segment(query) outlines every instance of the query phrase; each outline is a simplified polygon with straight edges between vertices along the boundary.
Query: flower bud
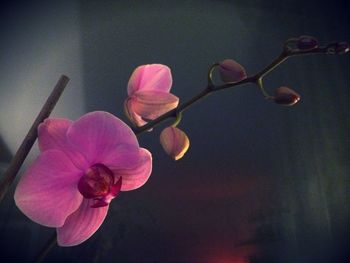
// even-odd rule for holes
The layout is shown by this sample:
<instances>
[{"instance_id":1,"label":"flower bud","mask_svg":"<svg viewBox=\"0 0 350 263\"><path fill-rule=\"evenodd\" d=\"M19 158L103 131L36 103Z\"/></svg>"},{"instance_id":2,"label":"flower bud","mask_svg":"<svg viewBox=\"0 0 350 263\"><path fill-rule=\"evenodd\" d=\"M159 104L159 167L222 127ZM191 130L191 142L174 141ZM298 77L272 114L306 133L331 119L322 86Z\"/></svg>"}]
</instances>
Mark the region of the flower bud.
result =
<instances>
[{"instance_id":1,"label":"flower bud","mask_svg":"<svg viewBox=\"0 0 350 263\"><path fill-rule=\"evenodd\" d=\"M335 47L335 52L339 54L344 54L349 52L350 51L350 47L349 43L345 42L340 42L336 44Z\"/></svg>"},{"instance_id":2,"label":"flower bud","mask_svg":"<svg viewBox=\"0 0 350 263\"><path fill-rule=\"evenodd\" d=\"M225 82L237 82L242 80L246 78L247 77L246 72L243 66L231 59L226 59L219 63L219 67L218 67L221 79Z\"/></svg>"},{"instance_id":3,"label":"flower bud","mask_svg":"<svg viewBox=\"0 0 350 263\"><path fill-rule=\"evenodd\" d=\"M275 96L273 99L275 103L287 106L291 106L297 103L300 99L300 95L293 90L287 87L278 87L275 92Z\"/></svg>"},{"instance_id":4,"label":"flower bud","mask_svg":"<svg viewBox=\"0 0 350 263\"><path fill-rule=\"evenodd\" d=\"M318 40L315 37L311 36L300 36L298 40L297 45L298 49L305 51L307 50L311 50L317 48L319 43L318 44Z\"/></svg>"},{"instance_id":5,"label":"flower bud","mask_svg":"<svg viewBox=\"0 0 350 263\"><path fill-rule=\"evenodd\" d=\"M188 138L186 134L181 130L175 127L170 126L166 128L161 132L160 137L160 142L162 146L165 151L172 159L177 160L181 159L187 151L189 147L190 143Z\"/></svg>"}]
</instances>

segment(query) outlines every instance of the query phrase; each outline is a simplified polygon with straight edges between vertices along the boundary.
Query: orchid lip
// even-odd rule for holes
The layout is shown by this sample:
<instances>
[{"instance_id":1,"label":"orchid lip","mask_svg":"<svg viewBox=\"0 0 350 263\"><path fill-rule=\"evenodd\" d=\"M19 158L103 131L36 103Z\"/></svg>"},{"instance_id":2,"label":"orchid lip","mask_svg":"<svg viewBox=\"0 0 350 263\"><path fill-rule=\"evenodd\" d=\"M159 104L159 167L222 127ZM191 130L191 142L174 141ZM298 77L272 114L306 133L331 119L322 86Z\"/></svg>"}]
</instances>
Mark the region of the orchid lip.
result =
<instances>
[{"instance_id":1,"label":"orchid lip","mask_svg":"<svg viewBox=\"0 0 350 263\"><path fill-rule=\"evenodd\" d=\"M119 194L121 187L121 176L115 183L114 175L112 171L108 167L100 163L98 163L91 166L80 179L78 183L78 189L85 199L93 199L94 201L92 208L96 208L109 205L112 199L113 199Z\"/></svg>"}]
</instances>

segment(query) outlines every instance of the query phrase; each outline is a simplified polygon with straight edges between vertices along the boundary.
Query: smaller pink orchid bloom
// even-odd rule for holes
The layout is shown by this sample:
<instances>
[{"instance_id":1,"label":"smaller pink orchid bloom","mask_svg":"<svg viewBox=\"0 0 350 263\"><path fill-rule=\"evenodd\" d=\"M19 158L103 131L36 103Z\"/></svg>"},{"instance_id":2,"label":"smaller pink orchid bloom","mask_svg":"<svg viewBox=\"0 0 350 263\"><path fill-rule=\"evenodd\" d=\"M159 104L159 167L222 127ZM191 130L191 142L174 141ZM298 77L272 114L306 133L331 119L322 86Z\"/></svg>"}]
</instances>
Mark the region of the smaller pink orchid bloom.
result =
<instances>
[{"instance_id":1,"label":"smaller pink orchid bloom","mask_svg":"<svg viewBox=\"0 0 350 263\"><path fill-rule=\"evenodd\" d=\"M168 155L174 160L178 160L182 158L189 148L190 144L190 142L187 135L183 131L176 127L171 126L166 128L161 132L160 137L160 142L163 148Z\"/></svg>"},{"instance_id":2,"label":"smaller pink orchid bloom","mask_svg":"<svg viewBox=\"0 0 350 263\"><path fill-rule=\"evenodd\" d=\"M159 64L151 64L147 65L143 65L136 68L132 74L128 83L128 97L125 101L124 107L127 117L137 126L144 126L149 120L153 120L165 113L177 107L179 101L178 97L170 93L170 91L172 84L172 77L170 68L165 65Z\"/></svg>"},{"instance_id":3,"label":"smaller pink orchid bloom","mask_svg":"<svg viewBox=\"0 0 350 263\"><path fill-rule=\"evenodd\" d=\"M121 191L127 191L139 188L148 180L152 169L152 158L150 152L145 149L140 148L136 137L130 128L118 118L106 112L97 111L85 115L76 121L65 119L47 119L38 128L38 141L41 152L39 156L24 174L17 186L14 198L17 206L30 219L42 225L56 228L59 246L73 246L82 243L95 233L105 219L110 203Z\"/></svg>"}]
</instances>

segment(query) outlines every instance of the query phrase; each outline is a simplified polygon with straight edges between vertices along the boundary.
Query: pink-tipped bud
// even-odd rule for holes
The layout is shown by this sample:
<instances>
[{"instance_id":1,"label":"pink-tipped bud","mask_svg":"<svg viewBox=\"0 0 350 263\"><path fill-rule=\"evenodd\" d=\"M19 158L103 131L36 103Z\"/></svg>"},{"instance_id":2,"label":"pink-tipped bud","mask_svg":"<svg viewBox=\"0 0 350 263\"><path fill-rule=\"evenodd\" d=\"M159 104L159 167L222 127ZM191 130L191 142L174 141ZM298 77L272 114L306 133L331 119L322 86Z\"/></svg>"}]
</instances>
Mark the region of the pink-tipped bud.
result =
<instances>
[{"instance_id":1,"label":"pink-tipped bud","mask_svg":"<svg viewBox=\"0 0 350 263\"><path fill-rule=\"evenodd\" d=\"M172 159L177 160L181 159L187 151L189 147L190 143L188 138L186 134L181 130L175 127L170 126L166 128L161 132L160 137L160 142L162 146L165 151Z\"/></svg>"},{"instance_id":2,"label":"pink-tipped bud","mask_svg":"<svg viewBox=\"0 0 350 263\"><path fill-rule=\"evenodd\" d=\"M303 50L311 50L317 48L319 44L317 39L315 37L311 36L300 36L298 40L297 45L298 49Z\"/></svg>"},{"instance_id":3,"label":"pink-tipped bud","mask_svg":"<svg viewBox=\"0 0 350 263\"><path fill-rule=\"evenodd\" d=\"M274 99L273 97L274 102L278 104L287 106L291 106L297 103L300 99L300 95L293 90L287 87L280 87L276 89Z\"/></svg>"},{"instance_id":4,"label":"pink-tipped bud","mask_svg":"<svg viewBox=\"0 0 350 263\"><path fill-rule=\"evenodd\" d=\"M242 80L246 78L247 76L244 67L235 61L231 59L227 59L220 62L218 67L221 79L225 82L237 82Z\"/></svg>"}]
</instances>

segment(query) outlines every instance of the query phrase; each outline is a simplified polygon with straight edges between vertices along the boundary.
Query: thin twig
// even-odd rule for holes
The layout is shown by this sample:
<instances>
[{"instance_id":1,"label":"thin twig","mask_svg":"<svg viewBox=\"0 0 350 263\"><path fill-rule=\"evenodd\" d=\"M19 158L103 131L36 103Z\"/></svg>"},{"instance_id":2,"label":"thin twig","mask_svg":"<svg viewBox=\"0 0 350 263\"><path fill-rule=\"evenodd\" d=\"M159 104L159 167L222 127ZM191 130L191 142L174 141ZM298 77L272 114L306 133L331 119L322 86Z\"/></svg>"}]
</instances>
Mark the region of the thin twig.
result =
<instances>
[{"instance_id":1,"label":"thin twig","mask_svg":"<svg viewBox=\"0 0 350 263\"><path fill-rule=\"evenodd\" d=\"M29 153L37 137L37 129L40 123L44 121L51 113L60 97L66 86L69 80L68 76L62 75L41 110L21 144L3 176L3 178L0 184L0 204L5 196L10 186L16 177L17 174L25 159Z\"/></svg>"}]
</instances>

